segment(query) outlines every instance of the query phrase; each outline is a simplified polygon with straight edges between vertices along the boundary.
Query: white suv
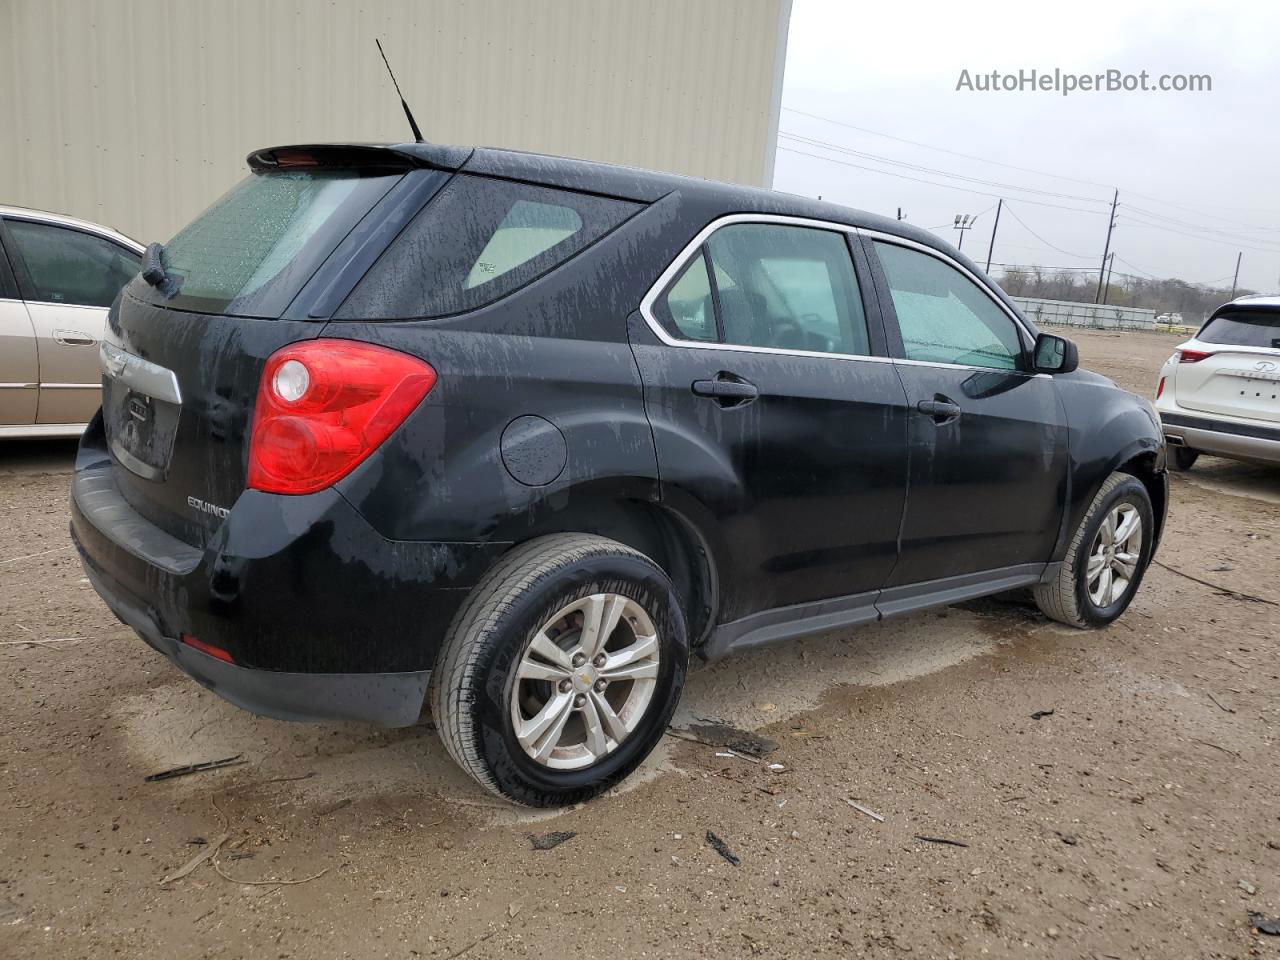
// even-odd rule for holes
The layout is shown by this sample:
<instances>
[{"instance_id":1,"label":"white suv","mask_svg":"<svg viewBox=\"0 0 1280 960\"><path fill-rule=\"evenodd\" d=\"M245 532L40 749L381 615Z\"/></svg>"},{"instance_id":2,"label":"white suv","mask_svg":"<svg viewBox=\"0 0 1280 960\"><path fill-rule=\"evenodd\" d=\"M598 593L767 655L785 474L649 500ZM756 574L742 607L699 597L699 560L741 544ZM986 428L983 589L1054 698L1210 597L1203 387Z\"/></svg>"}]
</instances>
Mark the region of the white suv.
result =
<instances>
[{"instance_id":1,"label":"white suv","mask_svg":"<svg viewBox=\"0 0 1280 960\"><path fill-rule=\"evenodd\" d=\"M1280 296L1242 297L1218 308L1192 339L1182 343L1161 369L1156 391L1156 406L1170 450L1172 465L1178 469L1189 469L1200 453L1257 463L1280 464Z\"/></svg>"}]
</instances>

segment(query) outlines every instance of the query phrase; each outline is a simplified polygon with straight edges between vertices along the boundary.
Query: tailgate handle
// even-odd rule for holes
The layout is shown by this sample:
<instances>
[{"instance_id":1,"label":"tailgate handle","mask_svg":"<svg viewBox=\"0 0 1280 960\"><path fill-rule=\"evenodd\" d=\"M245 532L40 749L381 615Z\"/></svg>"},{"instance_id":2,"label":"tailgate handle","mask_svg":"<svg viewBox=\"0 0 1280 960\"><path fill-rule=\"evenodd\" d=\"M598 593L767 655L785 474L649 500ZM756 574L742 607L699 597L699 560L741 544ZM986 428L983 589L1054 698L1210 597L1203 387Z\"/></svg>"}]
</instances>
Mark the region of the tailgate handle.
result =
<instances>
[{"instance_id":1,"label":"tailgate handle","mask_svg":"<svg viewBox=\"0 0 1280 960\"><path fill-rule=\"evenodd\" d=\"M100 361L104 374L136 392L180 406L182 398L176 375L170 370L126 351L107 340L103 340L100 346Z\"/></svg>"},{"instance_id":2,"label":"tailgate handle","mask_svg":"<svg viewBox=\"0 0 1280 960\"><path fill-rule=\"evenodd\" d=\"M962 413L961 407L943 395L939 394L932 400L923 400L918 403L916 408L918 412L933 418L934 422L938 424L943 424L957 419Z\"/></svg>"}]
</instances>

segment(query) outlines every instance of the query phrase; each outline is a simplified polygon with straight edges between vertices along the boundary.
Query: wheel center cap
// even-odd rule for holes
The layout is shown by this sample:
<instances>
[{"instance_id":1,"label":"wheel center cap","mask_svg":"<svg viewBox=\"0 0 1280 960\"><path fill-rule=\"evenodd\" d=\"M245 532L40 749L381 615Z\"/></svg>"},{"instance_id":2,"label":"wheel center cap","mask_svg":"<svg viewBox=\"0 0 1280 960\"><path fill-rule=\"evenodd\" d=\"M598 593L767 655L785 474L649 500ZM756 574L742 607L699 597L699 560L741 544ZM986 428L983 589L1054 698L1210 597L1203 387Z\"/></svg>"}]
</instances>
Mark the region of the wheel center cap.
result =
<instances>
[{"instance_id":1,"label":"wheel center cap","mask_svg":"<svg viewBox=\"0 0 1280 960\"><path fill-rule=\"evenodd\" d=\"M584 693L592 689L597 679L598 675L597 671L594 665L588 663L575 669L571 677L575 690L578 692Z\"/></svg>"}]
</instances>

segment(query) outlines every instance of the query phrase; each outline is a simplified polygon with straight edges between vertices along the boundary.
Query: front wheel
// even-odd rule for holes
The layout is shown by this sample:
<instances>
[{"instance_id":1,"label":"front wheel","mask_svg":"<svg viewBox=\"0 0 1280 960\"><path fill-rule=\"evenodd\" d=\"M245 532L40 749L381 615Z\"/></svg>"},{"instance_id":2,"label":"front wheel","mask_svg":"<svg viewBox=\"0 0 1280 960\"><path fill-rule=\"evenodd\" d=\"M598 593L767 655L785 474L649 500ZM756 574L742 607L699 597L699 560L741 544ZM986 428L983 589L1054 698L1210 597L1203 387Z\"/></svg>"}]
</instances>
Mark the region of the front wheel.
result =
<instances>
[{"instance_id":1,"label":"front wheel","mask_svg":"<svg viewBox=\"0 0 1280 960\"><path fill-rule=\"evenodd\" d=\"M665 573L647 557L615 541L592 535L555 535L536 539L509 552L476 586L452 624L432 674L429 698L436 725L450 755L482 786L507 799L529 806L553 806L583 801L619 782L641 763L663 735L682 690L688 659L686 624L676 593Z\"/></svg>"},{"instance_id":2,"label":"front wheel","mask_svg":"<svg viewBox=\"0 0 1280 960\"><path fill-rule=\"evenodd\" d=\"M1155 529L1151 499L1145 486L1137 477L1118 472L1110 475L1098 492L1075 532L1057 578L1033 588L1037 605L1046 616L1063 623L1082 628L1104 627L1118 618L1128 607L1150 562Z\"/></svg>"}]
</instances>

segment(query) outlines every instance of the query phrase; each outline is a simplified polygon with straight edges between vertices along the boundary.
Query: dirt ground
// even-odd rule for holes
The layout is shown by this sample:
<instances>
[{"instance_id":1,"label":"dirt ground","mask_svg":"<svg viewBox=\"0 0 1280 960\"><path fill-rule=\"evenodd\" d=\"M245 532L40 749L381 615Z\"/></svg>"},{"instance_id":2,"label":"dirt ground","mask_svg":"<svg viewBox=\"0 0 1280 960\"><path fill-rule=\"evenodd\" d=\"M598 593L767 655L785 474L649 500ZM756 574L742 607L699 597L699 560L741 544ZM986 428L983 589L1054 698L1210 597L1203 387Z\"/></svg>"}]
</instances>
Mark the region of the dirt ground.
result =
<instances>
[{"instance_id":1,"label":"dirt ground","mask_svg":"<svg viewBox=\"0 0 1280 960\"><path fill-rule=\"evenodd\" d=\"M711 718L753 730L780 744L761 764L670 737L630 784L581 808L532 814L504 806L462 777L426 724L394 733L353 726L299 726L251 717L204 691L118 625L85 582L67 537L69 444L0 446L0 957L414 958L760 956L1161 958L1280 956L1280 939L1252 932L1249 912L1280 915L1279 641L1280 473L1203 458L1190 475L1175 477L1165 545L1129 613L1104 633L1075 632L1050 623L1025 604L990 600L742 656L692 673L677 726ZM1175 338L1080 333L1083 363L1146 395ZM240 753L244 764L151 784L147 773ZM226 835L217 858L168 883L159 882ZM532 850L529 834L577 832L554 850ZM732 866L704 841L712 830L742 862Z\"/></svg>"}]
</instances>

